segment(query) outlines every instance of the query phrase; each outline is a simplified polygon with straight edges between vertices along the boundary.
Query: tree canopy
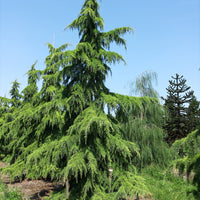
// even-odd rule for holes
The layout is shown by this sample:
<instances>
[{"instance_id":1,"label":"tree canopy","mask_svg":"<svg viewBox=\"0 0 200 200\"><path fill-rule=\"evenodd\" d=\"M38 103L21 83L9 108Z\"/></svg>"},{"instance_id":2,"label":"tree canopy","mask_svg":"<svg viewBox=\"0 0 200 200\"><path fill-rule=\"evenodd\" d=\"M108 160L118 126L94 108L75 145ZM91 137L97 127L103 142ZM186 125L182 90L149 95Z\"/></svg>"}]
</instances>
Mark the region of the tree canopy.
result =
<instances>
[{"instance_id":1,"label":"tree canopy","mask_svg":"<svg viewBox=\"0 0 200 200\"><path fill-rule=\"evenodd\" d=\"M189 133L187 130L187 120L186 116L187 104L191 102L193 98L193 91L191 91L189 86L186 85L186 79L178 74L177 73L175 77L172 76L172 80L169 81L169 85L167 89L167 95L166 99L162 98L165 100L166 116L166 122L164 126L164 128L167 132L167 138L166 138L169 144L172 144L176 139L180 139L184 137Z\"/></svg>"},{"instance_id":2,"label":"tree canopy","mask_svg":"<svg viewBox=\"0 0 200 200\"><path fill-rule=\"evenodd\" d=\"M136 78L136 80L131 83L131 93L135 94L139 94L140 97L144 96L153 97L157 98L158 97L158 93L156 91L153 87L152 83L154 80L157 84L157 73L155 72L150 71L146 71L142 73Z\"/></svg>"}]
</instances>

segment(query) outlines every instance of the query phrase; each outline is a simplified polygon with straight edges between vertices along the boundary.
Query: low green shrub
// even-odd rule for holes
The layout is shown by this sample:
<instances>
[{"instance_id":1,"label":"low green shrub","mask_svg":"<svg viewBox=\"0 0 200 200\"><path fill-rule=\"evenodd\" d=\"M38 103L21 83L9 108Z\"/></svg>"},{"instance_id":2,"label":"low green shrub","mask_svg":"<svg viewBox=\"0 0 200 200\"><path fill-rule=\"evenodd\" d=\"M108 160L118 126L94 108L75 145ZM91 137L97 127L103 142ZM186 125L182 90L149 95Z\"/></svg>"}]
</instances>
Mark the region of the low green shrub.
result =
<instances>
[{"instance_id":1,"label":"low green shrub","mask_svg":"<svg viewBox=\"0 0 200 200\"><path fill-rule=\"evenodd\" d=\"M16 189L13 188L9 189L8 190L8 186L2 183L1 178L0 180L0 199L3 200L22 200L23 198L22 199L22 194L20 194L20 191Z\"/></svg>"}]
</instances>

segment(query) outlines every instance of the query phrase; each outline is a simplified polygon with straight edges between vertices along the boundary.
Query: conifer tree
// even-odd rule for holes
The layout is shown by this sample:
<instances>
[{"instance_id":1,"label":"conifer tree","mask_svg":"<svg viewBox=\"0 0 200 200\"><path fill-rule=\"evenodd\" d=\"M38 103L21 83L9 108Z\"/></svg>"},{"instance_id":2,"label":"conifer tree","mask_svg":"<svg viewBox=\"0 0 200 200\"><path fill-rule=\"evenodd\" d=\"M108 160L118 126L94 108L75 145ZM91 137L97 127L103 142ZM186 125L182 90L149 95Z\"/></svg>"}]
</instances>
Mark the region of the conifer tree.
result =
<instances>
[{"instance_id":1,"label":"conifer tree","mask_svg":"<svg viewBox=\"0 0 200 200\"><path fill-rule=\"evenodd\" d=\"M193 91L191 91L189 86L186 85L186 81L183 77L178 74L177 73L175 77L172 76L172 80L169 81L169 85L167 89L167 95L166 99L162 98L165 100L165 106L167 113L166 115L164 128L166 131L167 135L166 139L169 144L171 145L176 139L180 139L184 137L188 134L187 129L187 121L186 112L187 108L186 105L192 101L193 95Z\"/></svg>"},{"instance_id":2,"label":"conifer tree","mask_svg":"<svg viewBox=\"0 0 200 200\"><path fill-rule=\"evenodd\" d=\"M194 174L194 176L192 180L192 185L196 186L192 191L188 191L188 194L192 192L195 197L195 199L199 199L200 197L200 167L199 169L200 163L200 129L198 129L188 134L187 137L175 141L172 146L173 152L176 159L176 160L173 161L172 166L178 168L179 170L179 174L183 174L183 172L187 172L187 178L189 181L189 176L192 171ZM180 157L180 152L182 152L181 156Z\"/></svg>"},{"instance_id":3,"label":"conifer tree","mask_svg":"<svg viewBox=\"0 0 200 200\"><path fill-rule=\"evenodd\" d=\"M5 97L0 97L0 117L1 117L7 113L9 112L10 108L11 100Z\"/></svg>"},{"instance_id":4,"label":"conifer tree","mask_svg":"<svg viewBox=\"0 0 200 200\"><path fill-rule=\"evenodd\" d=\"M37 92L38 88L37 87L37 81L39 80L41 73L41 71L35 69L35 64L36 66L37 60L31 67L31 69L26 73L28 76L28 83L27 87L23 89L22 94L23 92L23 99L24 103L31 102L33 101L33 97Z\"/></svg>"},{"instance_id":5,"label":"conifer tree","mask_svg":"<svg viewBox=\"0 0 200 200\"><path fill-rule=\"evenodd\" d=\"M12 119L12 114L11 114L13 110L11 107L11 100L5 97L0 97L0 129L6 122L10 122ZM4 139L1 134L1 131L0 134L0 159L2 158L4 154L3 151L3 145L1 144L4 144Z\"/></svg>"},{"instance_id":6,"label":"conifer tree","mask_svg":"<svg viewBox=\"0 0 200 200\"><path fill-rule=\"evenodd\" d=\"M23 91L26 98L29 97L29 100L33 99L35 101L28 101L28 99L24 100L24 105L20 109L14 110L10 118L10 120L3 124L0 130L0 136L3 142L2 147L4 148L4 152L7 156L7 160L10 164L14 164L18 167L15 167L17 175L22 178L23 173L22 173L25 168L25 162L26 156L36 149L43 140L54 132L58 133L59 125L61 129L61 124L63 124L62 116L59 112L63 113L65 111L57 105L57 101L46 101L49 97L49 87L51 87L51 81L49 81L47 85L46 82L46 68L43 73L45 78L44 77L43 85L41 91L33 96L31 94L32 88L36 93L36 82L39 77L40 71L33 69L34 65L33 65L31 70L27 72L29 76L28 77L28 85ZM46 91L44 92L42 91L45 86ZM58 124L56 127L56 123Z\"/></svg>"},{"instance_id":7,"label":"conifer tree","mask_svg":"<svg viewBox=\"0 0 200 200\"><path fill-rule=\"evenodd\" d=\"M110 70L109 64L121 61L125 62L122 56L109 50L112 42L126 47L126 43L122 36L127 32L134 31L128 27L117 28L108 32L103 32L103 20L99 13L99 5L97 0L86 0L77 19L76 19L66 28L78 29L80 38L80 41L73 51L65 50L66 45L62 46L57 49L49 44L50 54L46 60L46 68L43 72L43 83L41 91L39 92L40 102L30 107L23 107L20 113L14 112L13 122L4 124L1 128L0 133L5 139L3 145L5 149L6 159L12 164L3 170L13 176L22 177L26 169L26 176L30 178L49 178L64 181L66 186L66 199L110 199L133 198L138 194L143 194L147 192L143 179L137 175L132 161L134 157L139 155L136 144L123 138L121 129L117 120L110 114L105 113L104 108L106 106L115 113L120 107L120 112L124 113L128 112L126 106L132 101L120 102L120 96L109 92L105 85L106 76ZM111 175L109 169L114 171Z\"/></svg>"},{"instance_id":8,"label":"conifer tree","mask_svg":"<svg viewBox=\"0 0 200 200\"><path fill-rule=\"evenodd\" d=\"M200 102L198 101L197 100L195 96L193 96L192 100L189 105L186 111L188 121L187 124L187 132L189 133L195 130L200 128Z\"/></svg>"},{"instance_id":9,"label":"conifer tree","mask_svg":"<svg viewBox=\"0 0 200 200\"><path fill-rule=\"evenodd\" d=\"M20 103L21 95L19 92L19 85L20 85L17 81L16 79L12 84L12 87L10 91L10 94L12 102L11 105L14 107L18 108L20 106L21 102Z\"/></svg>"}]
</instances>

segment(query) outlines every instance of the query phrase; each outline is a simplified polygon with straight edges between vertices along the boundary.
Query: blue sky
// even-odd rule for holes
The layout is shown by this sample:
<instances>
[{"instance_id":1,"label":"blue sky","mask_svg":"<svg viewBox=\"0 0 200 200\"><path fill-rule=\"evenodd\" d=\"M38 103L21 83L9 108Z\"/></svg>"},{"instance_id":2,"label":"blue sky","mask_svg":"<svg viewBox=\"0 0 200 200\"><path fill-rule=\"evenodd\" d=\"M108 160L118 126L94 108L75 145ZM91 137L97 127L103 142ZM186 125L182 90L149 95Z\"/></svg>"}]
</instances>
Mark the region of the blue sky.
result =
<instances>
[{"instance_id":1,"label":"blue sky","mask_svg":"<svg viewBox=\"0 0 200 200\"><path fill-rule=\"evenodd\" d=\"M110 0L103 0L100 3L100 12L104 20L105 25L104 30L107 31L118 27L129 26L135 30L135 34L128 35L124 36L127 41L127 50L113 45L111 50L122 54L127 62L126 67L122 63L112 66L112 75L107 78L106 85L111 91L126 95L130 95L130 90L129 83L134 80L141 73L147 70L152 70L158 73L158 84L155 88L161 96L166 96L166 88L169 84L168 82L171 77L177 73L184 76L189 86L194 90L199 101L200 99L200 60L200 0L194 0L126 0L122 1ZM84 0L36 0L32 1L22 0L0 0L0 96L5 96L9 97L9 91L11 87L11 83L16 79L21 83L20 87L21 91L27 84L27 78L25 74L30 68L33 63L38 59L37 69L45 69L44 60L48 54L47 42L53 43L57 47L65 43L72 43L74 48L79 40L77 32L63 29L74 20L78 15Z\"/></svg>"}]
</instances>

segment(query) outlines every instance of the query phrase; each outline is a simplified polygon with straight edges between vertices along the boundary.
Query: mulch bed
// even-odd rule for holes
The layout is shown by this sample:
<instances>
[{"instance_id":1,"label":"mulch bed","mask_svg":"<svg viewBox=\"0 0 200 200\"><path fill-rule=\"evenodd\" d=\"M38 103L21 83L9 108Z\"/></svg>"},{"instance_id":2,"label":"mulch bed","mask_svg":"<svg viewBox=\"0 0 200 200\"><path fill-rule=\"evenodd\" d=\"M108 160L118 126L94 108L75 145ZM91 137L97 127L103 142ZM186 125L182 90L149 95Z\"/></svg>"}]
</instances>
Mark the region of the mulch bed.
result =
<instances>
[{"instance_id":1,"label":"mulch bed","mask_svg":"<svg viewBox=\"0 0 200 200\"><path fill-rule=\"evenodd\" d=\"M24 200L28 199L35 200L42 200L44 197L49 196L50 192L53 191L58 191L63 187L62 183L55 183L50 181L40 180L36 180L24 179L24 180L20 182L20 181L16 179L15 181L11 182L9 177L8 175L0 174L0 177L4 183L8 185L8 188L16 188L20 190L22 194L24 194L23 198ZM7 165L0 161L0 168L2 167L6 167Z\"/></svg>"}]
</instances>

